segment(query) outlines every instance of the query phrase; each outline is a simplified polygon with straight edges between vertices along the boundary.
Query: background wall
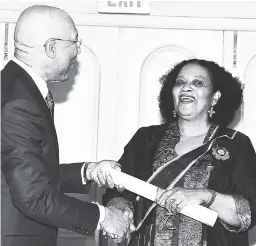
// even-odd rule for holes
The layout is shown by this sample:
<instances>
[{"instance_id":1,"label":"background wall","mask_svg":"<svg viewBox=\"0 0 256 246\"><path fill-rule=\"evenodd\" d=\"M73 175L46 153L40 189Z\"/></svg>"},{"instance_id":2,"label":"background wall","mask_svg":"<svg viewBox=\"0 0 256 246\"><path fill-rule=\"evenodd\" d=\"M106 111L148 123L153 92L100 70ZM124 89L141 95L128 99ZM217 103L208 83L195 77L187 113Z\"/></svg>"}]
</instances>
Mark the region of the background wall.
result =
<instances>
[{"instance_id":1,"label":"background wall","mask_svg":"<svg viewBox=\"0 0 256 246\"><path fill-rule=\"evenodd\" d=\"M256 132L253 128L256 121L256 113L254 99L256 68L256 21L256 2L200 2L184 1L180 2L156 1L151 1L151 11L149 15L98 14L97 9L97 1L72 2L37 2L64 8L74 19L83 42L82 50L78 60L79 64L76 77L65 83L51 85L56 104L55 122L60 146L60 158L62 163L108 159L118 159L121 155L125 145L140 126L152 125L161 123L157 102L157 97L159 90L159 78L177 62L187 58L194 57L216 61L241 78L245 86L243 106L238 110L236 118L230 126L249 135L256 149ZM16 20L22 10L36 2L6 2L0 4L0 67L2 68L11 57L13 52L13 33ZM59 245L63 246L72 244L73 246L88 245L99 245L98 234L93 238L88 238L62 229L59 236ZM73 195L83 200L92 201L100 201L103 190L94 186L89 195ZM256 245L256 238L252 230L250 234L250 245Z\"/></svg>"}]
</instances>

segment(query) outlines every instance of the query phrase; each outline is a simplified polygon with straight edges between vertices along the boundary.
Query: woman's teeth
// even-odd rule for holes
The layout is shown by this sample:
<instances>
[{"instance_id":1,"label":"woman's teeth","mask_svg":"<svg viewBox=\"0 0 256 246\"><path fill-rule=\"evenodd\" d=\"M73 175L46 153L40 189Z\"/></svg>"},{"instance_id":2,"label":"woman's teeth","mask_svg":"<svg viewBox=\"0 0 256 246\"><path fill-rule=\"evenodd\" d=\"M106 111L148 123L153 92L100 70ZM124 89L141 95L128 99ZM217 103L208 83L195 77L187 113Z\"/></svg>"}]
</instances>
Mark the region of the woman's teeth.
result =
<instances>
[{"instance_id":1,"label":"woman's teeth","mask_svg":"<svg viewBox=\"0 0 256 246\"><path fill-rule=\"evenodd\" d=\"M193 97L185 96L181 96L180 98L181 102L186 102L184 103L192 102L196 99Z\"/></svg>"}]
</instances>

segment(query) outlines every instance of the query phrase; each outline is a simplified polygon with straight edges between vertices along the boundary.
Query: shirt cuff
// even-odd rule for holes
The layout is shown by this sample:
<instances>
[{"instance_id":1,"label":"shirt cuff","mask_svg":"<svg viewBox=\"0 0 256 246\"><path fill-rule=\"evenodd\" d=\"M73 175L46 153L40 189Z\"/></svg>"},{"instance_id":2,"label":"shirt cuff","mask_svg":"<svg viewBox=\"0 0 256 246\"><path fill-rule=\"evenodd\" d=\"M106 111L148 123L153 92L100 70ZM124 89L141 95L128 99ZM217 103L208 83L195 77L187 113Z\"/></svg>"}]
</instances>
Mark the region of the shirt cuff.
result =
<instances>
[{"instance_id":1,"label":"shirt cuff","mask_svg":"<svg viewBox=\"0 0 256 246\"><path fill-rule=\"evenodd\" d=\"M105 212L106 214L105 209L105 207L96 203L95 203L99 208L100 215L97 227L97 230L100 230L100 223L104 221L105 217Z\"/></svg>"},{"instance_id":2,"label":"shirt cuff","mask_svg":"<svg viewBox=\"0 0 256 246\"><path fill-rule=\"evenodd\" d=\"M81 176L82 184L85 185L87 184L87 180L85 176L85 172L84 172L86 164L89 164L86 162L82 165L81 172Z\"/></svg>"}]
</instances>

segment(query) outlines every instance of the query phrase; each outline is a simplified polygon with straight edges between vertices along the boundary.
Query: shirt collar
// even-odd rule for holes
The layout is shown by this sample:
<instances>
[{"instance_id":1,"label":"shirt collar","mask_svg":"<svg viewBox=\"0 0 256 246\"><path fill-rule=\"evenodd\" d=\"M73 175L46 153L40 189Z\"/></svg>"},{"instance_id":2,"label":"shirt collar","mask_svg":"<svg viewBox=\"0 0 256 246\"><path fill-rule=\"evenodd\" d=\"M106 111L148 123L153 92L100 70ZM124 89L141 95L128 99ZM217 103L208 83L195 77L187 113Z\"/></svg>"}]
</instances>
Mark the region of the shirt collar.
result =
<instances>
[{"instance_id":1,"label":"shirt collar","mask_svg":"<svg viewBox=\"0 0 256 246\"><path fill-rule=\"evenodd\" d=\"M19 60L15 57L13 57L12 60L25 70L31 77L34 81L39 90L43 97L43 98L47 98L46 97L48 93L48 88L46 83L39 75L35 73L33 69L21 61Z\"/></svg>"}]
</instances>

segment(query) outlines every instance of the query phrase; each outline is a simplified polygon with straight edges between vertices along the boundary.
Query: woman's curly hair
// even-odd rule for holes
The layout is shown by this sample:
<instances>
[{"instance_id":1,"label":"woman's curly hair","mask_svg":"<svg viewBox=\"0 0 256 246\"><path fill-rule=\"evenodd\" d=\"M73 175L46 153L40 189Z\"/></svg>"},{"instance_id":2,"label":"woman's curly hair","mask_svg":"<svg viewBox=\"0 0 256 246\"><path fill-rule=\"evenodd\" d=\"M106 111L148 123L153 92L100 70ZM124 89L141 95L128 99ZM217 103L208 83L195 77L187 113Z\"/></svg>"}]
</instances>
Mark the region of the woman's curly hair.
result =
<instances>
[{"instance_id":1,"label":"woman's curly hair","mask_svg":"<svg viewBox=\"0 0 256 246\"><path fill-rule=\"evenodd\" d=\"M164 75L160 78L161 88L158 98L159 105L161 114L163 118L166 122L172 122L174 119L173 114L174 106L174 102L173 98L172 93L173 88L176 82L176 79L180 71L185 65L190 64L196 64L204 68L208 71L213 87L214 93L219 89L221 96L218 102L214 107L215 114L209 119L212 124L222 125L225 126L233 120L235 112L240 106L242 102L242 92L243 92L241 83L238 78L232 76L232 74L216 63L212 61L203 60L199 59L188 59L190 60L185 60L177 64L170 70Z\"/></svg>"}]
</instances>

